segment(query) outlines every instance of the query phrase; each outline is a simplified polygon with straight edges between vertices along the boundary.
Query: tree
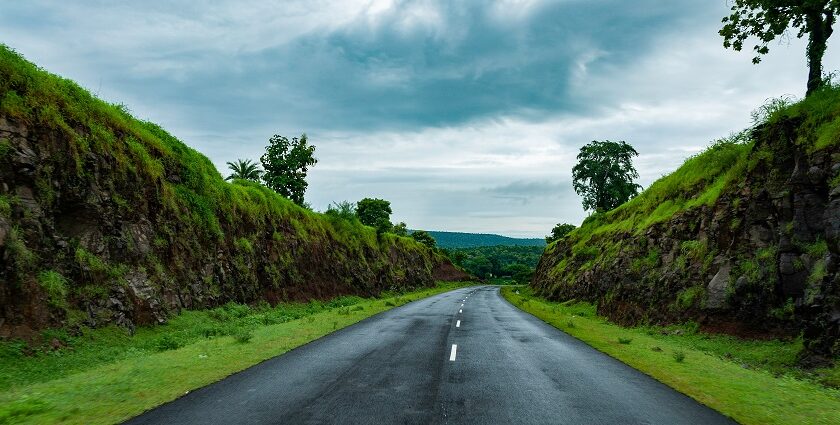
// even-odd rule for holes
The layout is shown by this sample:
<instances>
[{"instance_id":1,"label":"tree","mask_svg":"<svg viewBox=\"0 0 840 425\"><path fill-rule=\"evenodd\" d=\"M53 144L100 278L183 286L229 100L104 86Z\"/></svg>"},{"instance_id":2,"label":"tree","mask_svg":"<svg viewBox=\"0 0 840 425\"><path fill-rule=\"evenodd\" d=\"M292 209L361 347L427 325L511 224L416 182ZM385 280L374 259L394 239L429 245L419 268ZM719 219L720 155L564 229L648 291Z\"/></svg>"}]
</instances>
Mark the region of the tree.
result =
<instances>
[{"instance_id":1,"label":"tree","mask_svg":"<svg viewBox=\"0 0 840 425\"><path fill-rule=\"evenodd\" d=\"M426 231L422 230L415 230L411 235L412 239L427 246L428 247L433 249L436 245L436 241L433 236Z\"/></svg>"},{"instance_id":2,"label":"tree","mask_svg":"<svg viewBox=\"0 0 840 425\"><path fill-rule=\"evenodd\" d=\"M632 158L638 155L634 148L623 141L613 142L608 140L603 142L594 141L582 147L577 157L579 163L572 169L574 190L583 197L583 209L599 212L608 211L620 205L636 195L641 187L632 180L640 176L632 164Z\"/></svg>"},{"instance_id":3,"label":"tree","mask_svg":"<svg viewBox=\"0 0 840 425\"><path fill-rule=\"evenodd\" d=\"M241 160L243 159L239 159L235 162L227 162L228 168L233 172L225 180L241 179L258 182L263 172L263 171L259 169L256 163L249 159Z\"/></svg>"},{"instance_id":4,"label":"tree","mask_svg":"<svg viewBox=\"0 0 840 425\"><path fill-rule=\"evenodd\" d=\"M789 28L794 28L798 39L808 34L808 43L806 51L807 63L809 67L806 96L811 94L823 84L822 63L828 40L832 34L836 16L840 11L840 0L733 0L731 15L722 19L723 27L719 32L724 39L724 47L741 51L746 40L751 37L759 39L753 48L756 54L752 62L756 64L761 61L761 57L769 52L769 43L778 37L784 36Z\"/></svg>"},{"instance_id":5,"label":"tree","mask_svg":"<svg viewBox=\"0 0 840 425\"><path fill-rule=\"evenodd\" d=\"M358 221L358 218L356 214L356 206L354 203L347 201L343 201L339 202L335 202L329 205L325 213L326 215L337 218L352 222L354 221Z\"/></svg>"},{"instance_id":6,"label":"tree","mask_svg":"<svg viewBox=\"0 0 840 425\"><path fill-rule=\"evenodd\" d=\"M357 203L356 213L362 224L376 228L378 233L390 232L393 226L389 219L392 211L389 201L376 198L365 198Z\"/></svg>"},{"instance_id":7,"label":"tree","mask_svg":"<svg viewBox=\"0 0 840 425\"><path fill-rule=\"evenodd\" d=\"M549 244L555 241L563 238L569 233L577 227L573 225L566 223L559 223L555 225L551 232L551 234L545 237L546 243Z\"/></svg>"},{"instance_id":8,"label":"tree","mask_svg":"<svg viewBox=\"0 0 840 425\"><path fill-rule=\"evenodd\" d=\"M399 223L393 226L392 233L393 233L399 236L408 236L408 231L406 223L402 222Z\"/></svg>"},{"instance_id":9,"label":"tree","mask_svg":"<svg viewBox=\"0 0 840 425\"><path fill-rule=\"evenodd\" d=\"M283 136L275 135L271 137L265 153L260 159L264 169L263 180L268 187L299 205L304 205L304 194L308 185L305 179L309 168L318 162L314 156L315 146L308 145L306 133L299 138L289 139Z\"/></svg>"}]
</instances>

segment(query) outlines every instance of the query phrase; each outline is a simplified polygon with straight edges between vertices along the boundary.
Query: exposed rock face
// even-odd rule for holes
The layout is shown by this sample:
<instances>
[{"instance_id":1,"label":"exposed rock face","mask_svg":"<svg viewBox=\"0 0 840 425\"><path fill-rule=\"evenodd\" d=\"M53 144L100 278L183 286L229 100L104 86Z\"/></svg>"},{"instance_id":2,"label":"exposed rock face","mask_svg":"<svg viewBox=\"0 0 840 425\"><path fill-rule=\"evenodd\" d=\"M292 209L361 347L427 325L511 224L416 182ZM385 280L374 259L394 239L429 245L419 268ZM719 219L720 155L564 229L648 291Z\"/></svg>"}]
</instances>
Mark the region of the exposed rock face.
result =
<instances>
[{"instance_id":1,"label":"exposed rock face","mask_svg":"<svg viewBox=\"0 0 840 425\"><path fill-rule=\"evenodd\" d=\"M830 358L840 354L840 275L837 268L840 262L840 149L834 146L819 150L805 148L811 144L801 142L804 132L801 121L783 119L774 124L757 128L753 133L755 143L749 157L751 162L741 183L725 189L713 204L685 210L640 232L636 229L593 236L589 244L596 247L618 244L616 255L606 255L594 261L573 252L573 246L580 241L572 237L548 248L538 267L533 285L541 294L557 299L584 299L598 303L598 312L622 324L655 323L696 320L707 329L749 335L794 335L803 331L808 359Z\"/></svg>"},{"instance_id":2,"label":"exposed rock face","mask_svg":"<svg viewBox=\"0 0 840 425\"><path fill-rule=\"evenodd\" d=\"M126 164L124 146L78 153L72 134L22 124L0 114L0 154L0 266L0 337L36 338L40 329L65 323L70 319L93 325L116 323L127 327L164 322L170 313L183 308L201 308L233 301L244 302L322 299L343 294L374 295L383 290L427 286L436 276L454 280L468 278L444 258L411 241L387 235L349 235L322 217L286 204L284 213L249 215L232 207L222 209L193 200L192 192L182 184L186 170L172 153L152 152L154 164L162 164L162 179ZM254 199L240 202L247 208L266 208L266 200ZM113 143L124 143L134 135L120 134ZM235 202L216 194L216 201ZM81 129L77 137L88 137Z\"/></svg>"}]
</instances>

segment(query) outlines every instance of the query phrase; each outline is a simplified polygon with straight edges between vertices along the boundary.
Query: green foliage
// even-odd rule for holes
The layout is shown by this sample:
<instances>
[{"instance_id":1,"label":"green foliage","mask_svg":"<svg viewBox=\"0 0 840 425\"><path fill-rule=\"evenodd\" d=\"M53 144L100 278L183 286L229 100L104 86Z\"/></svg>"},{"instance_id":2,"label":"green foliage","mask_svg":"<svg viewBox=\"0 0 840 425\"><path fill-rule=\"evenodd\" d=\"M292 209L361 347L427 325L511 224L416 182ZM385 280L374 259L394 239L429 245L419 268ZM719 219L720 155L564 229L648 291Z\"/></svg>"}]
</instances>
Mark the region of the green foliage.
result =
<instances>
[{"instance_id":1,"label":"green foliage","mask_svg":"<svg viewBox=\"0 0 840 425\"><path fill-rule=\"evenodd\" d=\"M6 405L0 406L0 425L20 423L19 422L28 417L33 416L46 411L50 408L49 404L36 397L30 396L26 396Z\"/></svg>"},{"instance_id":2,"label":"green foliage","mask_svg":"<svg viewBox=\"0 0 840 425\"><path fill-rule=\"evenodd\" d=\"M239 159L234 162L227 162L228 167L232 172L225 180L241 179L255 182L259 182L261 177L262 177L263 171L259 169L258 164L249 159Z\"/></svg>"},{"instance_id":3,"label":"green foliage","mask_svg":"<svg viewBox=\"0 0 840 425\"><path fill-rule=\"evenodd\" d=\"M565 237L572 231L575 230L576 226L571 224L565 223L559 223L555 225L551 232L551 234L545 237L546 243L549 244Z\"/></svg>"},{"instance_id":4,"label":"green foliage","mask_svg":"<svg viewBox=\"0 0 840 425\"><path fill-rule=\"evenodd\" d=\"M429 248L434 249L436 245L436 241L428 232L421 230L416 230L411 233L410 237L416 241L428 247Z\"/></svg>"},{"instance_id":5,"label":"green foliage","mask_svg":"<svg viewBox=\"0 0 840 425\"><path fill-rule=\"evenodd\" d=\"M66 308L67 286L67 279L59 273L53 270L45 270L38 274L38 282L48 296L48 303L52 306L58 308Z\"/></svg>"},{"instance_id":6,"label":"green foliage","mask_svg":"<svg viewBox=\"0 0 840 425\"><path fill-rule=\"evenodd\" d=\"M514 238L493 234L465 233L459 232L428 231L436 240L439 247L447 249L458 248L490 247L495 246L534 246L543 247L546 245L543 238Z\"/></svg>"},{"instance_id":7,"label":"green foliage","mask_svg":"<svg viewBox=\"0 0 840 425\"><path fill-rule=\"evenodd\" d=\"M697 285L683 290L678 293L676 301L676 305L679 310L686 310L694 306L702 298L705 293L705 287L701 285Z\"/></svg>"},{"instance_id":8,"label":"green foliage","mask_svg":"<svg viewBox=\"0 0 840 425\"><path fill-rule=\"evenodd\" d=\"M840 12L840 2L833 0L789 0L785 1L765 0L734 0L731 7L731 15L722 19L724 25L719 33L724 39L724 47L741 51L746 40L754 36L758 41L753 48L755 55L752 63L759 64L763 55L769 53L769 43L788 34L788 29L793 27L795 36L800 38L807 34L809 39L807 50L808 64L810 68L807 89L809 95L819 89L822 84L822 60L827 47L827 40L831 36L836 17Z\"/></svg>"},{"instance_id":9,"label":"green foliage","mask_svg":"<svg viewBox=\"0 0 840 425\"><path fill-rule=\"evenodd\" d=\"M254 250L253 246L249 240L244 237L240 237L242 238L237 239L235 243L236 248L240 251L249 254L253 254Z\"/></svg>"},{"instance_id":10,"label":"green foliage","mask_svg":"<svg viewBox=\"0 0 840 425\"><path fill-rule=\"evenodd\" d=\"M576 192L583 197L583 209L599 212L609 211L624 203L629 199L637 194L641 187L632 181L639 176L632 163L632 158L639 155L634 148L624 141L614 142L608 140L603 142L594 141L582 147L577 157L578 162L572 170L573 178L573 185Z\"/></svg>"},{"instance_id":11,"label":"green foliage","mask_svg":"<svg viewBox=\"0 0 840 425\"><path fill-rule=\"evenodd\" d=\"M0 195L0 216L5 217L11 217L11 203L10 199L8 195Z\"/></svg>"},{"instance_id":12,"label":"green foliage","mask_svg":"<svg viewBox=\"0 0 840 425\"><path fill-rule=\"evenodd\" d=\"M620 344L628 345L632 342L632 338L618 337L617 340Z\"/></svg>"},{"instance_id":13,"label":"green foliage","mask_svg":"<svg viewBox=\"0 0 840 425\"><path fill-rule=\"evenodd\" d=\"M248 343L252 340L253 336L253 332L249 329L241 329L234 333L233 335L236 342L243 344Z\"/></svg>"},{"instance_id":14,"label":"green foliage","mask_svg":"<svg viewBox=\"0 0 840 425\"><path fill-rule=\"evenodd\" d=\"M299 205L304 205L304 194L308 186L305 179L309 168L318 162L314 156L315 146L308 145L307 135L303 134L300 138L289 139L283 136L275 135L271 137L265 154L260 158L264 171L262 178L267 186L283 196Z\"/></svg>"},{"instance_id":15,"label":"green foliage","mask_svg":"<svg viewBox=\"0 0 840 425\"><path fill-rule=\"evenodd\" d=\"M329 205L325 214L330 217L344 220L350 222L358 222L359 220L356 211L356 204L348 201L343 201L339 202L335 202Z\"/></svg>"},{"instance_id":16,"label":"green foliage","mask_svg":"<svg viewBox=\"0 0 840 425\"><path fill-rule=\"evenodd\" d=\"M12 149L11 142L6 138L0 138L0 160L4 159L11 153Z\"/></svg>"},{"instance_id":17,"label":"green foliage","mask_svg":"<svg viewBox=\"0 0 840 425\"><path fill-rule=\"evenodd\" d=\"M393 227L390 221L390 216L392 213L390 202L382 199L374 198L365 198L357 203L356 213L361 223L374 228L380 233L389 232Z\"/></svg>"},{"instance_id":18,"label":"green foliage","mask_svg":"<svg viewBox=\"0 0 840 425\"><path fill-rule=\"evenodd\" d=\"M403 222L399 222L401 223L398 223L393 226L392 233L398 236L409 236L407 225L407 224ZM427 232L426 232L433 241L435 239Z\"/></svg>"},{"instance_id":19,"label":"green foliage","mask_svg":"<svg viewBox=\"0 0 840 425\"><path fill-rule=\"evenodd\" d=\"M155 341L154 346L157 351L163 351L174 350L179 348L183 345L176 336L169 334L164 334L159 338Z\"/></svg>"},{"instance_id":20,"label":"green foliage","mask_svg":"<svg viewBox=\"0 0 840 425\"><path fill-rule=\"evenodd\" d=\"M455 249L451 250L449 256L453 263L463 268L470 273L481 278L488 278L492 276L513 278L519 282L529 282L543 252L543 248L536 246L490 246L488 247L479 247Z\"/></svg>"},{"instance_id":21,"label":"green foliage","mask_svg":"<svg viewBox=\"0 0 840 425\"><path fill-rule=\"evenodd\" d=\"M678 350L679 351L674 351L672 355L674 359L677 363L681 363L685 360L686 356L684 351Z\"/></svg>"}]
</instances>

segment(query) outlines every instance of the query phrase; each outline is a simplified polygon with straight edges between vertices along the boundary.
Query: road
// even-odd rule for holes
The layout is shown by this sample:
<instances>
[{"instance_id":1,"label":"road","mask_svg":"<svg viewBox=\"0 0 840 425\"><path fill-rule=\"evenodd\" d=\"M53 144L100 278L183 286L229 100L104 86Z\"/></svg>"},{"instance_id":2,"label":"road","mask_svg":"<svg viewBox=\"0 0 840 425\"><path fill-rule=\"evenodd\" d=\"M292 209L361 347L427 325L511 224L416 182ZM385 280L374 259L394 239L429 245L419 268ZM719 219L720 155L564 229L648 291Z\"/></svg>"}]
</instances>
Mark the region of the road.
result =
<instances>
[{"instance_id":1,"label":"road","mask_svg":"<svg viewBox=\"0 0 840 425\"><path fill-rule=\"evenodd\" d=\"M730 420L653 379L605 355L509 304L493 286L462 288L407 304L370 318L212 384L128 421L132 424L484 424L733 424Z\"/></svg>"}]
</instances>

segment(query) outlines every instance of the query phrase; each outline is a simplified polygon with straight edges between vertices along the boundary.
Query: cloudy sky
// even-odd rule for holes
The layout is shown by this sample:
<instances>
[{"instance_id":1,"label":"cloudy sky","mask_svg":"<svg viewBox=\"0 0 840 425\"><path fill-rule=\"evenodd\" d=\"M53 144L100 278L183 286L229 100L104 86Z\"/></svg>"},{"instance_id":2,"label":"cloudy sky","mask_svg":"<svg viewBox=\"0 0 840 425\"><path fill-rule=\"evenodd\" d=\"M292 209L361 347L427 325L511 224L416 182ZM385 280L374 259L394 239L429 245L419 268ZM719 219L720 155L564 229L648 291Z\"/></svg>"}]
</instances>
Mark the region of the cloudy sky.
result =
<instances>
[{"instance_id":1,"label":"cloudy sky","mask_svg":"<svg viewBox=\"0 0 840 425\"><path fill-rule=\"evenodd\" d=\"M317 149L318 165L311 171L306 199L318 211L334 201L379 197L392 201L395 221L406 221L410 228L497 233L514 236L544 236L557 221L578 224L587 215L572 189L570 172L578 148L593 139L627 140L641 153L636 162L643 187L682 164L683 160L713 140L750 125L750 112L770 97L804 94L806 73L802 41L794 39L775 44L761 66L750 65L751 55L724 50L717 31L727 10L726 0L509 0L489 1L395 0L211 1L0 0L0 40L42 67L76 81L107 101L126 104L137 117L154 121L211 158L224 174L224 162L240 158L258 159L271 134L296 135L306 132ZM840 57L830 44L825 66L837 70Z\"/></svg>"}]
</instances>

